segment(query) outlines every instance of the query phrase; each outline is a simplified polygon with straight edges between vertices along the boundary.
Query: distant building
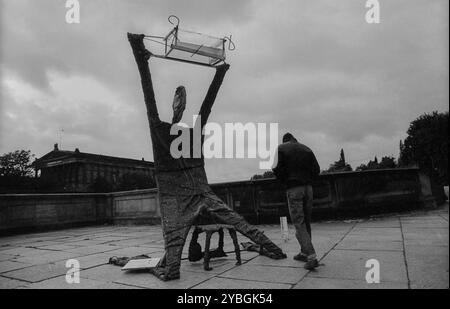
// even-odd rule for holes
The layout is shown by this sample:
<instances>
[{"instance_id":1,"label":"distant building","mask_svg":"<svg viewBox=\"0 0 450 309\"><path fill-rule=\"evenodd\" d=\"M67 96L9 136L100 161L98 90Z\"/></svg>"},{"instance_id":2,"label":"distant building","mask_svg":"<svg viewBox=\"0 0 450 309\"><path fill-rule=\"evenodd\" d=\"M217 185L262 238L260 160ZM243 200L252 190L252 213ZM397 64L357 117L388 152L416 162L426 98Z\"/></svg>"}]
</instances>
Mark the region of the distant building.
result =
<instances>
[{"instance_id":1,"label":"distant building","mask_svg":"<svg viewBox=\"0 0 450 309\"><path fill-rule=\"evenodd\" d=\"M154 182L154 163L149 161L115 157L88 153L80 152L78 148L74 151L58 150L58 144L55 144L53 150L34 162L36 173L41 180L54 183L58 191L77 192L90 192L94 191L94 185L100 181L109 184L113 189L118 186L120 181L124 175L137 175L151 178Z\"/></svg>"}]
</instances>

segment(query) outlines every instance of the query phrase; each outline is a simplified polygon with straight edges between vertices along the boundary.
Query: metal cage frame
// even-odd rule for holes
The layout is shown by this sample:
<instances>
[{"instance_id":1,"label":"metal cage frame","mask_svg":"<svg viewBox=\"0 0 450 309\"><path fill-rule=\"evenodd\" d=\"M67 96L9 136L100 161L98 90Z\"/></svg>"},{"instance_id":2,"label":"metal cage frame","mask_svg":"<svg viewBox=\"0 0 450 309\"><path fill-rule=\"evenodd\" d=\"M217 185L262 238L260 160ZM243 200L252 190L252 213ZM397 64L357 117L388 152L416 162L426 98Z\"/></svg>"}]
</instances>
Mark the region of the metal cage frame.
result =
<instances>
[{"instance_id":1,"label":"metal cage frame","mask_svg":"<svg viewBox=\"0 0 450 309\"><path fill-rule=\"evenodd\" d=\"M197 55L195 54L213 59L210 63L204 63L193 60L182 59L173 57L170 55L172 51L177 50L188 52L192 52L192 50L184 50L177 45L179 41L178 35L179 29L179 18L174 15L170 15L168 19L171 24L176 25L167 35L163 37L159 36L145 36L149 38L154 38L161 39L164 46L164 55L153 54L154 57L163 59L167 59L185 63L189 63L204 66L211 67L215 67L222 63L225 63L225 52L226 48L225 45L228 39L233 46L234 49L234 45L231 41L231 37L218 38L216 39L222 41L221 48L222 46L223 56L221 57L211 57L210 55L203 53L200 49L204 46L202 45L191 55ZM176 19L176 23L175 23L170 19Z\"/></svg>"}]
</instances>

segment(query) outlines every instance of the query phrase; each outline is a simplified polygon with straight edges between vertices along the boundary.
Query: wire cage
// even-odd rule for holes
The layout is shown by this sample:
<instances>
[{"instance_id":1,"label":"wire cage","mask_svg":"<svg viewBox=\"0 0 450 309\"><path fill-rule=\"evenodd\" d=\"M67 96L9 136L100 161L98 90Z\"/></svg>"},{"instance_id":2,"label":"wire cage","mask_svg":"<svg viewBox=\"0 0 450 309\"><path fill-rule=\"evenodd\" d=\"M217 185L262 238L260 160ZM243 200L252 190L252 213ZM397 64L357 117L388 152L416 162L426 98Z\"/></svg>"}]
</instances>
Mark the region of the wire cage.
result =
<instances>
[{"instance_id":1,"label":"wire cage","mask_svg":"<svg viewBox=\"0 0 450 309\"><path fill-rule=\"evenodd\" d=\"M168 21L176 26L164 37L154 36L145 36L149 40L164 46L160 54L154 54L156 57L178 61L214 67L226 61L226 43L228 40L228 49L233 50L235 48L230 36L221 38L211 36L196 32L179 29L179 18L171 14ZM176 24L172 21L176 19Z\"/></svg>"}]
</instances>

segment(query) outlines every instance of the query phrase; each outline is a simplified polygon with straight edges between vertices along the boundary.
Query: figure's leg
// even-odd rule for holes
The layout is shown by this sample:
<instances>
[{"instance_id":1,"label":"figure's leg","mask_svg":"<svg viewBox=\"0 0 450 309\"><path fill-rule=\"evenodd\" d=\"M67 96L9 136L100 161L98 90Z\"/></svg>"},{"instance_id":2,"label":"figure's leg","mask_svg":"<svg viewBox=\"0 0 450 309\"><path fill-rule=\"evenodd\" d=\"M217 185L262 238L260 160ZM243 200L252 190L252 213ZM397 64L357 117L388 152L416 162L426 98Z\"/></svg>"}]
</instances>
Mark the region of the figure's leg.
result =
<instances>
[{"instance_id":1,"label":"figure's leg","mask_svg":"<svg viewBox=\"0 0 450 309\"><path fill-rule=\"evenodd\" d=\"M164 195L160 195L160 206L162 221L162 226L165 243L165 256L158 266L152 269L151 272L162 280L166 281L180 278L180 269L182 252L185 242L196 213L190 210L194 208L198 205L189 201L185 202L181 201L174 196Z\"/></svg>"},{"instance_id":2,"label":"figure's leg","mask_svg":"<svg viewBox=\"0 0 450 309\"><path fill-rule=\"evenodd\" d=\"M271 240L255 227L247 223L242 217L232 210L222 201L213 193L209 193L205 198L206 207L206 211L212 216L222 223L224 224L233 225L235 229L256 243L263 247L271 253L273 258L281 259L282 258L286 258L286 256L278 246L274 244Z\"/></svg>"},{"instance_id":3,"label":"figure's leg","mask_svg":"<svg viewBox=\"0 0 450 309\"><path fill-rule=\"evenodd\" d=\"M168 231L165 232L166 250L164 260L159 266L152 269L151 272L160 279L164 281L174 280L180 278L180 271L182 251L188 234L190 229L190 225L187 221L185 226L181 228Z\"/></svg>"},{"instance_id":4,"label":"figure's leg","mask_svg":"<svg viewBox=\"0 0 450 309\"><path fill-rule=\"evenodd\" d=\"M229 232L230 236L232 239L234 246L236 257L236 261L237 259L236 265L241 265L242 263L241 261L240 250L237 237L236 231L233 229L229 229Z\"/></svg>"},{"instance_id":5,"label":"figure's leg","mask_svg":"<svg viewBox=\"0 0 450 309\"><path fill-rule=\"evenodd\" d=\"M217 250L219 251L223 251L224 245L224 232L222 228L218 230L219 237L218 246Z\"/></svg>"}]
</instances>

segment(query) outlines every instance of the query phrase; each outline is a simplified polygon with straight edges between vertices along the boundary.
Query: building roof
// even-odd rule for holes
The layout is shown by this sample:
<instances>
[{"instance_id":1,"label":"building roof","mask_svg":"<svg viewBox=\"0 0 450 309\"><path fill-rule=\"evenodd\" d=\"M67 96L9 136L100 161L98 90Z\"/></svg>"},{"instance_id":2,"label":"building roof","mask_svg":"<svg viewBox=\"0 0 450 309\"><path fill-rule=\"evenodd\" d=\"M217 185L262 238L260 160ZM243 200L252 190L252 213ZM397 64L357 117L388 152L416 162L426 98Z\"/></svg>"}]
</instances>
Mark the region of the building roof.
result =
<instances>
[{"instance_id":1,"label":"building roof","mask_svg":"<svg viewBox=\"0 0 450 309\"><path fill-rule=\"evenodd\" d=\"M79 162L90 163L97 163L111 165L116 165L137 167L146 168L154 168L154 163L149 161L126 158L116 157L97 154L88 153L80 152L78 148L73 151L63 150L59 150L58 145L55 143L54 150L46 154L40 158L34 161L33 165L37 168L41 168L67 164Z\"/></svg>"}]
</instances>

